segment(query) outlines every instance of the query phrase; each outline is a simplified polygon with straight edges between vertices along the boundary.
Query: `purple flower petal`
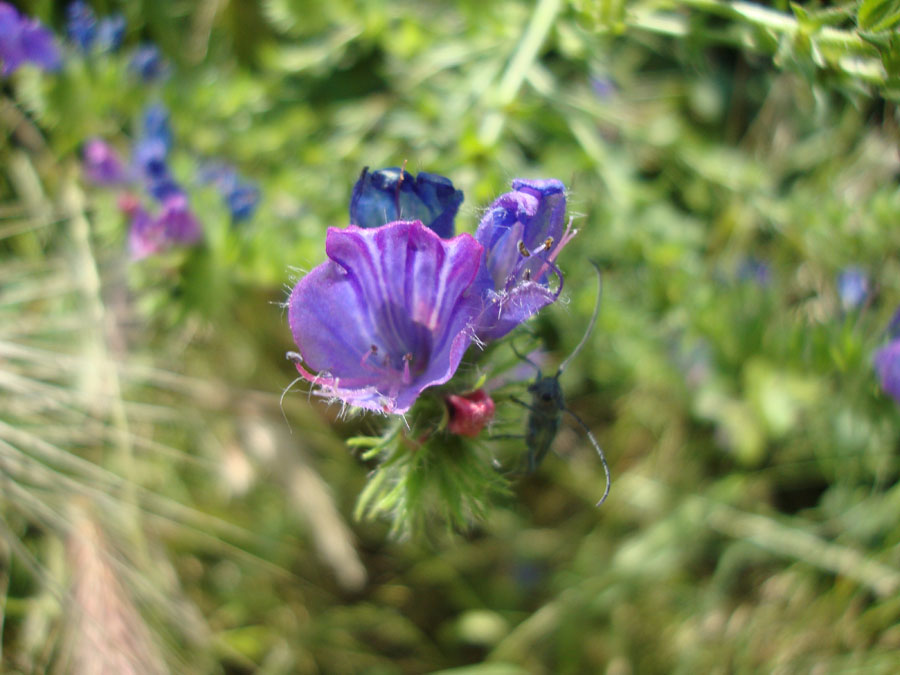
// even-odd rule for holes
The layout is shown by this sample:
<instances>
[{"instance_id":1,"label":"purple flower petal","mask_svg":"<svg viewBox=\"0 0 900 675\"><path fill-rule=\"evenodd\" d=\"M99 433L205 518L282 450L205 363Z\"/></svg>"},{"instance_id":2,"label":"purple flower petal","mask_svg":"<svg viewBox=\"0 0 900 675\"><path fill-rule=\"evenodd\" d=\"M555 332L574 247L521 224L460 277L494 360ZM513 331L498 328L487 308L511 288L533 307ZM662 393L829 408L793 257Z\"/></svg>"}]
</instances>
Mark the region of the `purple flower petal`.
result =
<instances>
[{"instance_id":1,"label":"purple flower petal","mask_svg":"<svg viewBox=\"0 0 900 675\"><path fill-rule=\"evenodd\" d=\"M424 389L450 380L472 339L472 321L482 307L478 292L470 292L483 256L483 248L467 233L446 241L418 221L399 221L376 228L329 228L326 240L327 261L310 272L294 287L288 302L289 323L304 363L296 365L302 376L320 387L319 394L337 398L350 405L388 413L404 413Z\"/></svg>"},{"instance_id":2,"label":"purple flower petal","mask_svg":"<svg viewBox=\"0 0 900 675\"><path fill-rule=\"evenodd\" d=\"M129 244L133 259L140 259L160 252L176 245L191 245L196 243L203 237L199 223L189 207L186 197L182 194L176 194L167 198L159 215L153 217L141 208L135 210L130 231Z\"/></svg>"},{"instance_id":3,"label":"purple flower petal","mask_svg":"<svg viewBox=\"0 0 900 675\"><path fill-rule=\"evenodd\" d=\"M882 388L900 404L900 340L894 340L887 345L876 352L874 359L874 364L879 377L881 381Z\"/></svg>"},{"instance_id":4,"label":"purple flower petal","mask_svg":"<svg viewBox=\"0 0 900 675\"><path fill-rule=\"evenodd\" d=\"M38 21L23 16L12 6L4 2L0 2L0 61L2 61L2 75L8 75L15 71L22 63L31 62L46 70L57 70L61 65L61 56L52 33Z\"/></svg>"},{"instance_id":5,"label":"purple flower petal","mask_svg":"<svg viewBox=\"0 0 900 675\"><path fill-rule=\"evenodd\" d=\"M130 178L129 173L116 150L107 142L97 137L86 141L83 152L85 172L90 181L99 185L116 185L128 182Z\"/></svg>"},{"instance_id":6,"label":"purple flower petal","mask_svg":"<svg viewBox=\"0 0 900 675\"><path fill-rule=\"evenodd\" d=\"M489 209L480 223L475 236L485 249L485 264L477 282L482 290L485 307L477 322L477 336L484 341L498 339L558 297L563 279L553 261L574 233L564 228L566 201L564 184L557 180L531 180L517 179L512 182L513 191L500 196ZM555 275L560 279L556 290L550 290L550 275Z\"/></svg>"}]
</instances>

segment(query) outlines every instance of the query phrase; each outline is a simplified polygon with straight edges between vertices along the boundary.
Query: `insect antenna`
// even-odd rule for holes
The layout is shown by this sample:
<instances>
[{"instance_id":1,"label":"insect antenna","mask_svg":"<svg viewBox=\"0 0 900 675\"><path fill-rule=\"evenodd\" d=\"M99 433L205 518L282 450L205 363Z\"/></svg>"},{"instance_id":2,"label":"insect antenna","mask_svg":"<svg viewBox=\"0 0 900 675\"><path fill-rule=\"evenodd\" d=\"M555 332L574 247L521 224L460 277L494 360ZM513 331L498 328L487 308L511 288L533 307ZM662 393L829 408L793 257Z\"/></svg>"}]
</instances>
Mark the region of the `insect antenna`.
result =
<instances>
[{"instance_id":1,"label":"insect antenna","mask_svg":"<svg viewBox=\"0 0 900 675\"><path fill-rule=\"evenodd\" d=\"M597 272L598 278L598 295L592 317L586 330L581 340L574 350L560 365L557 372L557 378L561 375L570 362L577 356L586 343L597 321L600 309L602 294L602 273L599 267L595 262L591 262Z\"/></svg>"},{"instance_id":2,"label":"insect antenna","mask_svg":"<svg viewBox=\"0 0 900 675\"><path fill-rule=\"evenodd\" d=\"M606 485L603 495L595 506L600 507L605 501L610 492L611 480L610 471L603 451L593 434L584 422L573 412L567 408L563 409L578 423L587 436L600 458L605 474Z\"/></svg>"},{"instance_id":3,"label":"insect antenna","mask_svg":"<svg viewBox=\"0 0 900 675\"><path fill-rule=\"evenodd\" d=\"M532 361L529 357L520 353L516 348L514 343L510 340L510 346L513 352L520 360L524 361L530 365L540 374L541 370L539 366Z\"/></svg>"}]
</instances>

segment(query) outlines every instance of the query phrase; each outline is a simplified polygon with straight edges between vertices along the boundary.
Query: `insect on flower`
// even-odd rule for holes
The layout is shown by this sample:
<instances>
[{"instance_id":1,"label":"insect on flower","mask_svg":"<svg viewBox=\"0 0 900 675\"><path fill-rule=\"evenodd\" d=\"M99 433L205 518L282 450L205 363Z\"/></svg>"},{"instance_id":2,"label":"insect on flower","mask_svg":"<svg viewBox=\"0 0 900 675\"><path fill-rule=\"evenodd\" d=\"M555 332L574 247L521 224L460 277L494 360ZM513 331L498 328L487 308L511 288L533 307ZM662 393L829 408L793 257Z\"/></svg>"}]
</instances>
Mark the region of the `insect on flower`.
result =
<instances>
[{"instance_id":1,"label":"insect on flower","mask_svg":"<svg viewBox=\"0 0 900 675\"><path fill-rule=\"evenodd\" d=\"M602 276L598 267L594 265L598 275L598 297L588 327L581 340L574 350L561 364L554 375L545 376L537 365L521 354L518 355L538 371L537 379L527 388L532 397L530 403L514 398L512 399L529 410L525 439L528 452L526 459L528 473L534 472L547 454L558 431L563 412L568 413L580 426L599 455L605 473L606 483L605 491L596 505L601 506L610 492L610 474L607 462L602 449L588 427L576 414L566 407L564 394L559 379L566 368L585 345L596 323L599 313L602 290Z\"/></svg>"}]
</instances>

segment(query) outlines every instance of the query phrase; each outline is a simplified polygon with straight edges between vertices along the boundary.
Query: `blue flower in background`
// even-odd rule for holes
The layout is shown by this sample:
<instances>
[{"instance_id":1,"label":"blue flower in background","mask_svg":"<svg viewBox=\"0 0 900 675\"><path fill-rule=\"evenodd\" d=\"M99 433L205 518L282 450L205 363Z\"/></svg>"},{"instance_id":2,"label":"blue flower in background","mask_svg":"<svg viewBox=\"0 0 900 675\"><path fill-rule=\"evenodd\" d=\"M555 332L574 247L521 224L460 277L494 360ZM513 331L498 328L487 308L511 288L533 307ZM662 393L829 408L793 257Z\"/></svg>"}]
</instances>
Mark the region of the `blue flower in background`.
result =
<instances>
[{"instance_id":1,"label":"blue flower in background","mask_svg":"<svg viewBox=\"0 0 900 675\"><path fill-rule=\"evenodd\" d=\"M247 181L241 178L235 168L222 162L213 161L201 164L197 172L198 181L204 184L212 184L222 196L231 214L234 223L238 223L251 217L255 211L260 198L260 191L256 184Z\"/></svg>"},{"instance_id":2,"label":"blue flower in background","mask_svg":"<svg viewBox=\"0 0 900 675\"><path fill-rule=\"evenodd\" d=\"M869 281L867 276L862 269L856 266L846 267L838 276L837 281L838 291L842 307L846 310L851 310L860 306L867 298L869 291Z\"/></svg>"},{"instance_id":3,"label":"blue flower in background","mask_svg":"<svg viewBox=\"0 0 900 675\"><path fill-rule=\"evenodd\" d=\"M97 26L96 37L96 43L99 50L103 52L115 52L121 47L124 40L126 25L124 16L119 13L114 13L100 20Z\"/></svg>"},{"instance_id":4,"label":"blue flower in background","mask_svg":"<svg viewBox=\"0 0 900 675\"><path fill-rule=\"evenodd\" d=\"M168 66L160 51L155 45L149 44L143 44L136 49L131 59L130 66L131 70L137 74L144 82L153 82L164 78L168 73Z\"/></svg>"},{"instance_id":5,"label":"blue flower in background","mask_svg":"<svg viewBox=\"0 0 900 675\"><path fill-rule=\"evenodd\" d=\"M98 21L94 12L90 6L80 0L76 0L68 5L66 13L67 17L66 31L71 41L80 48L82 52L88 53L94 48L101 52L116 51L122 46L126 26L124 16L119 13L114 13Z\"/></svg>"},{"instance_id":6,"label":"blue flower in background","mask_svg":"<svg viewBox=\"0 0 900 675\"><path fill-rule=\"evenodd\" d=\"M350 203L350 223L365 228L377 227L397 220L419 220L442 237L452 237L454 232L454 219L463 199L462 191L455 189L451 181L443 176L421 172L415 177L398 167L387 168L372 172L366 167L354 186Z\"/></svg>"},{"instance_id":7,"label":"blue flower in background","mask_svg":"<svg viewBox=\"0 0 900 675\"><path fill-rule=\"evenodd\" d=\"M484 309L477 323L477 336L484 341L500 338L558 297L562 287L562 275L553 261L576 232L564 226L566 206L565 186L558 180L531 180L515 179L512 184L513 191L501 195L488 210L478 227L475 238L484 248L485 261L478 280L484 299ZM550 275L556 276L559 283L554 291L550 286Z\"/></svg>"},{"instance_id":8,"label":"blue flower in background","mask_svg":"<svg viewBox=\"0 0 900 675\"><path fill-rule=\"evenodd\" d=\"M240 222L250 218L255 211L258 205L260 197L260 192L257 186L248 182L239 182L225 197L234 222Z\"/></svg>"},{"instance_id":9,"label":"blue flower in background","mask_svg":"<svg viewBox=\"0 0 900 675\"><path fill-rule=\"evenodd\" d=\"M144 138L150 138L155 139L162 143L167 154L171 150L173 139L173 135L170 124L168 111L162 104L153 104L146 107L143 113L142 118L141 136Z\"/></svg>"},{"instance_id":10,"label":"blue flower in background","mask_svg":"<svg viewBox=\"0 0 900 675\"><path fill-rule=\"evenodd\" d=\"M66 10L67 23L66 28L69 39L85 52L89 51L95 41L97 30L97 23L95 14L91 7L84 2L78 0L69 4Z\"/></svg>"},{"instance_id":11,"label":"blue flower in background","mask_svg":"<svg viewBox=\"0 0 900 675\"><path fill-rule=\"evenodd\" d=\"M136 143L134 153L134 162L142 177L149 183L165 179L169 173L167 161L168 149L164 142L154 137L143 137Z\"/></svg>"},{"instance_id":12,"label":"blue flower in background","mask_svg":"<svg viewBox=\"0 0 900 675\"><path fill-rule=\"evenodd\" d=\"M404 414L424 389L450 380L472 340L472 321L480 309L480 297L472 289L484 250L468 233L445 240L418 221L392 223L376 228L365 229L351 225L347 229L329 228L326 240L327 261L312 270L296 284L288 301L288 321L303 362L295 364L301 376L319 387L318 393L358 407L388 413Z\"/></svg>"},{"instance_id":13,"label":"blue flower in background","mask_svg":"<svg viewBox=\"0 0 900 675\"><path fill-rule=\"evenodd\" d=\"M900 339L895 339L887 345L876 352L874 359L874 364L881 382L882 388L900 404Z\"/></svg>"},{"instance_id":14,"label":"blue flower in background","mask_svg":"<svg viewBox=\"0 0 900 675\"><path fill-rule=\"evenodd\" d=\"M38 21L21 15L14 7L4 2L0 2L0 62L2 62L2 75L10 75L24 63L32 63L46 70L55 70L60 68L62 63L61 54L55 42L53 34Z\"/></svg>"},{"instance_id":15,"label":"blue flower in background","mask_svg":"<svg viewBox=\"0 0 900 675\"><path fill-rule=\"evenodd\" d=\"M742 281L750 281L754 282L760 286L767 286L771 281L771 269L768 263L753 257L749 257L741 261L737 274L738 279Z\"/></svg>"}]
</instances>

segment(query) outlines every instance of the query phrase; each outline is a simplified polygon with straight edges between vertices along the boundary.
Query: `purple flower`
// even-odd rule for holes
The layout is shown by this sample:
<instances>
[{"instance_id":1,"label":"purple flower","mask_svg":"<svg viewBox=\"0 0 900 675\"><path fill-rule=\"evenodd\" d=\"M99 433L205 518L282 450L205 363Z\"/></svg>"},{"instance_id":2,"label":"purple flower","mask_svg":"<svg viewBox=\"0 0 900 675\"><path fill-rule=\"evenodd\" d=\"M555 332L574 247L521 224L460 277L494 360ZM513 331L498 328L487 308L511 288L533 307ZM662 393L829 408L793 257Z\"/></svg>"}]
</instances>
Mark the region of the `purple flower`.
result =
<instances>
[{"instance_id":1,"label":"purple flower","mask_svg":"<svg viewBox=\"0 0 900 675\"><path fill-rule=\"evenodd\" d=\"M137 74L144 82L151 82L164 78L168 73L168 66L165 60L156 46L151 44L143 44L137 48L132 57L130 64L131 70Z\"/></svg>"},{"instance_id":2,"label":"purple flower","mask_svg":"<svg viewBox=\"0 0 900 675\"><path fill-rule=\"evenodd\" d=\"M67 21L66 28L69 38L84 52L89 51L96 38L97 26L96 15L90 6L79 0L68 4L66 11Z\"/></svg>"},{"instance_id":3,"label":"purple flower","mask_svg":"<svg viewBox=\"0 0 900 675\"><path fill-rule=\"evenodd\" d=\"M485 249L485 263L477 281L483 293L484 308L477 322L477 336L484 341L500 338L558 297L562 287L562 275L553 261L576 232L569 227L564 227L566 204L565 186L558 180L533 180L515 179L512 184L513 191L501 195L488 210L478 227L475 238ZM554 291L550 286L550 275L558 277L558 285Z\"/></svg>"},{"instance_id":4,"label":"purple flower","mask_svg":"<svg viewBox=\"0 0 900 675\"><path fill-rule=\"evenodd\" d=\"M255 211L258 205L260 197L260 192L258 187L254 184L240 180L225 196L227 205L231 213L232 219L235 224L251 217Z\"/></svg>"},{"instance_id":5,"label":"purple flower","mask_svg":"<svg viewBox=\"0 0 900 675\"><path fill-rule=\"evenodd\" d=\"M90 181L99 185L116 185L127 183L130 179L130 175L116 150L107 142L97 137L86 141L83 152L85 172Z\"/></svg>"},{"instance_id":6,"label":"purple flower","mask_svg":"<svg viewBox=\"0 0 900 675\"><path fill-rule=\"evenodd\" d=\"M30 62L46 70L56 70L62 65L61 56L52 33L36 20L22 16L14 7L4 2L0 2L0 60L2 64L1 75L10 75L23 63Z\"/></svg>"},{"instance_id":7,"label":"purple flower","mask_svg":"<svg viewBox=\"0 0 900 675\"><path fill-rule=\"evenodd\" d=\"M327 261L315 268L296 284L287 303L289 324L303 361L295 365L302 377L319 386L319 394L338 399L349 405L382 412L401 414L406 412L424 389L450 380L472 339L472 322L481 306L478 290L473 286L483 255L482 247L467 233L445 240L418 221L400 221L369 229L351 225L345 229L329 228L326 240Z\"/></svg>"},{"instance_id":8,"label":"purple flower","mask_svg":"<svg viewBox=\"0 0 900 675\"><path fill-rule=\"evenodd\" d=\"M869 290L869 283L868 278L864 271L859 267L855 266L846 267L838 276L837 281L838 292L843 309L848 311L857 308L866 300Z\"/></svg>"},{"instance_id":9,"label":"purple flower","mask_svg":"<svg viewBox=\"0 0 900 675\"><path fill-rule=\"evenodd\" d=\"M455 189L451 181L443 176L421 172L415 177L398 167L381 169L370 173L367 166L354 186L350 203L350 223L365 228L377 227L398 220L419 220L442 237L452 237L454 232L454 218L463 199L462 191Z\"/></svg>"},{"instance_id":10,"label":"purple flower","mask_svg":"<svg viewBox=\"0 0 900 675\"><path fill-rule=\"evenodd\" d=\"M214 185L224 199L231 213L233 222L237 223L251 217L259 203L260 193L258 187L254 184L243 180L232 166L221 162L213 161L204 163L198 168L197 177L199 182Z\"/></svg>"},{"instance_id":11,"label":"purple flower","mask_svg":"<svg viewBox=\"0 0 900 675\"><path fill-rule=\"evenodd\" d=\"M137 142L134 149L134 163L143 178L149 182L159 181L167 177L169 172L167 161L167 148L163 142L156 138L150 137L144 137Z\"/></svg>"},{"instance_id":12,"label":"purple flower","mask_svg":"<svg viewBox=\"0 0 900 675\"><path fill-rule=\"evenodd\" d=\"M900 339L896 339L877 351L874 358L874 364L879 377L881 381L882 388L900 404Z\"/></svg>"},{"instance_id":13,"label":"purple flower","mask_svg":"<svg viewBox=\"0 0 900 675\"><path fill-rule=\"evenodd\" d=\"M140 207L134 209L129 238L129 246L133 260L141 259L160 252L177 245L189 245L197 243L203 236L199 223L189 207L186 197L182 194L175 194L166 199L158 216L152 216Z\"/></svg>"},{"instance_id":14,"label":"purple flower","mask_svg":"<svg viewBox=\"0 0 900 675\"><path fill-rule=\"evenodd\" d=\"M168 154L172 147L173 139L168 110L162 104L152 104L145 108L142 115L142 120L141 137L147 139L153 139L161 143L164 148L164 154Z\"/></svg>"},{"instance_id":15,"label":"purple flower","mask_svg":"<svg viewBox=\"0 0 900 675\"><path fill-rule=\"evenodd\" d=\"M114 13L100 20L97 26L96 37L96 43L100 51L104 52L117 51L123 43L126 25L124 16L119 13Z\"/></svg>"}]
</instances>

